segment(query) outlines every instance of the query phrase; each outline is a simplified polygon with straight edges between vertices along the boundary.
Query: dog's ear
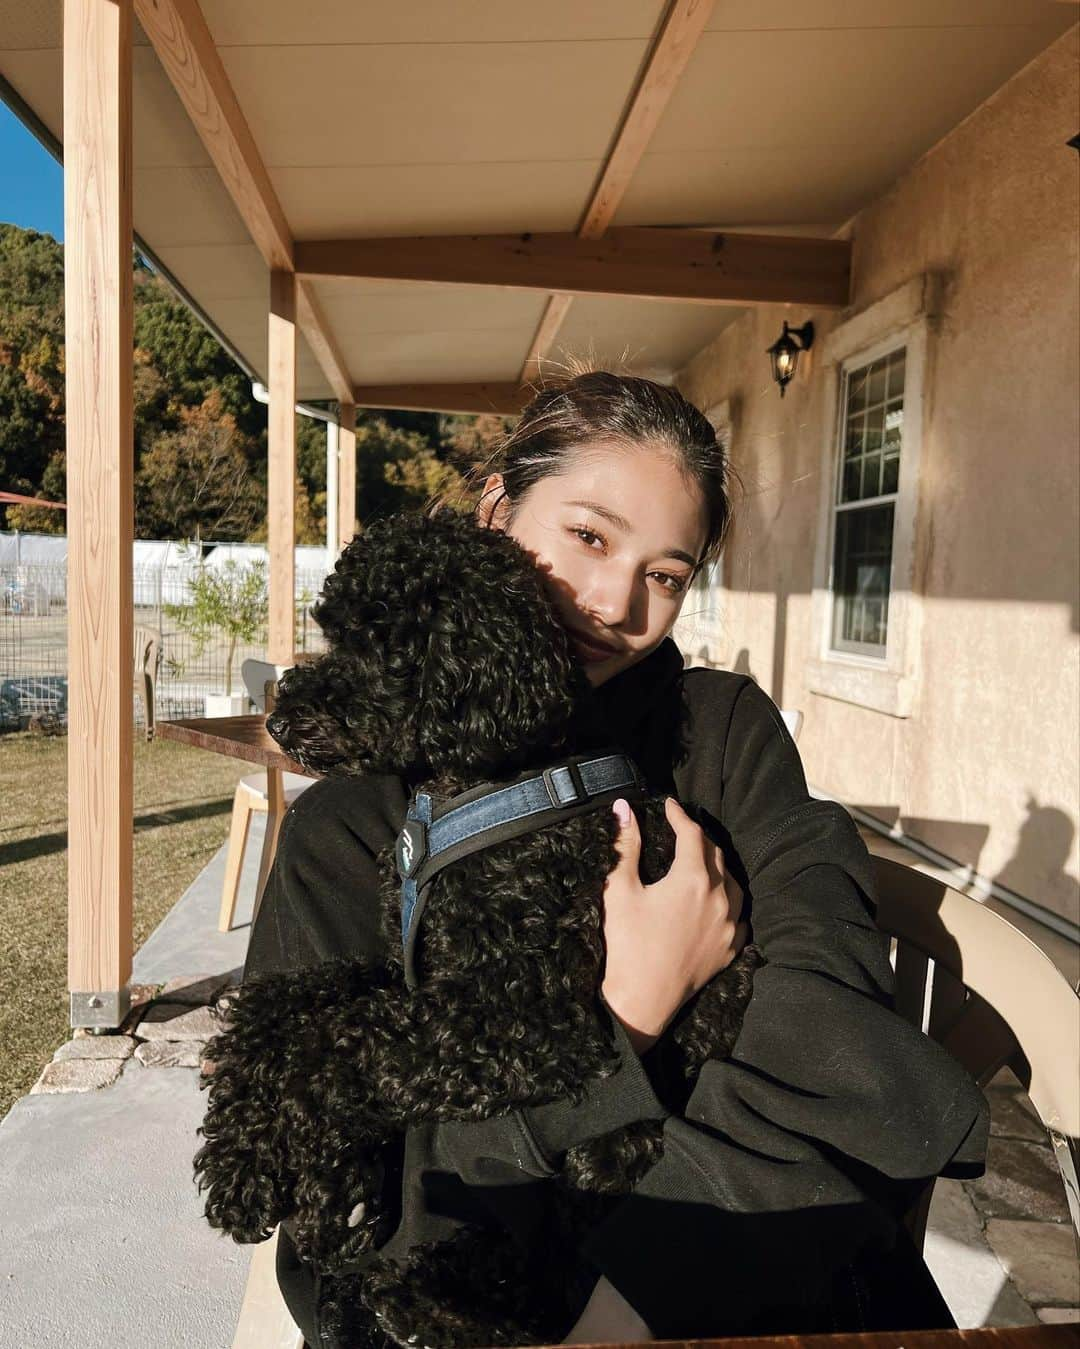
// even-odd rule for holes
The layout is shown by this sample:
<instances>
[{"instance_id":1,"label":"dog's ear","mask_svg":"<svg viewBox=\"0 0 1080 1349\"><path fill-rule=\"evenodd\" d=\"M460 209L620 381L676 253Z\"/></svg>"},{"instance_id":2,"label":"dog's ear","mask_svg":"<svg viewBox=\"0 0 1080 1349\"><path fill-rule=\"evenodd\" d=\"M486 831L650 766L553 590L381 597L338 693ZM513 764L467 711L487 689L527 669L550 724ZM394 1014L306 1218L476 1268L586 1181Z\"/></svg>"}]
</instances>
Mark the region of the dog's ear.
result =
<instances>
[{"instance_id":1,"label":"dog's ear","mask_svg":"<svg viewBox=\"0 0 1080 1349\"><path fill-rule=\"evenodd\" d=\"M536 747L562 748L572 719L590 695L588 680L568 644L533 558L506 532L478 527L470 517L446 511L433 517L400 514L372 522L345 548L311 612L328 639L329 651L318 661L288 670L281 679L277 704L266 725L289 755L315 771L399 773L406 776L473 775L525 766Z\"/></svg>"}]
</instances>

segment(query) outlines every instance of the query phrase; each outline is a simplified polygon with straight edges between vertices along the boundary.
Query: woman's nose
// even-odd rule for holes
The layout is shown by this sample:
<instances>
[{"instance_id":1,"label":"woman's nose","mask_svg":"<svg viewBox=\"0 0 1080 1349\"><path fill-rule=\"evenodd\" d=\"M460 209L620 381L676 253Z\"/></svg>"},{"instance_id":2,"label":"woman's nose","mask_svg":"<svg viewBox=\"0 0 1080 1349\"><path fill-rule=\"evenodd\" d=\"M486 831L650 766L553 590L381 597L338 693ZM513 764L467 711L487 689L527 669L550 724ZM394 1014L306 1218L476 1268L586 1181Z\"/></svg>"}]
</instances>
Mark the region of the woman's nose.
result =
<instances>
[{"instance_id":1,"label":"woman's nose","mask_svg":"<svg viewBox=\"0 0 1080 1349\"><path fill-rule=\"evenodd\" d=\"M635 586L632 579L617 579L613 576L606 579L593 590L585 607L596 619L607 627L617 627L625 624L631 619L634 603Z\"/></svg>"}]
</instances>

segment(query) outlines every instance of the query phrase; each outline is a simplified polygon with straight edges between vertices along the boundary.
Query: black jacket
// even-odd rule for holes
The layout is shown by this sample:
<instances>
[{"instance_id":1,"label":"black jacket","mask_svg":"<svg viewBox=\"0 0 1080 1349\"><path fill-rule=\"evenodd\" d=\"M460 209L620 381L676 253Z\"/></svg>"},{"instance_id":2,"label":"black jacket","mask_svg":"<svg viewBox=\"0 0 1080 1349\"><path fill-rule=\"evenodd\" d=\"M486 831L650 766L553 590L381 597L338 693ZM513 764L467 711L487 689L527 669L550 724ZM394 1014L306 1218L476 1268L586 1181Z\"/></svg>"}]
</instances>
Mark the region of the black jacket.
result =
<instances>
[{"instance_id":1,"label":"black jacket","mask_svg":"<svg viewBox=\"0 0 1080 1349\"><path fill-rule=\"evenodd\" d=\"M616 1020L610 1019L623 1060L616 1075L597 1082L579 1105L559 1101L488 1120L413 1128L404 1142L400 1225L378 1255L403 1254L415 1243L448 1237L479 1205L519 1238L528 1233L559 1151L635 1119L663 1120L664 1155L579 1248L648 1322L656 1338L952 1325L950 1317L898 1220L927 1177L982 1172L989 1122L986 1100L966 1070L893 1011L888 942L873 923L873 878L868 852L843 807L810 798L797 750L773 702L748 676L685 666L677 645L668 637L651 655L596 690L612 739L634 757L653 789L675 795L715 842L746 892L754 939L767 956L731 1058L706 1062L687 1100L666 1077L664 1038L639 1059ZM393 843L406 814L408 786L396 776L322 778L299 797L283 821L277 855L250 942L244 977L310 965L342 953L378 957L383 941L374 902L374 854ZM285 1222L279 1245L278 1280L310 1345L318 1345L319 1277L296 1258Z\"/></svg>"}]
</instances>

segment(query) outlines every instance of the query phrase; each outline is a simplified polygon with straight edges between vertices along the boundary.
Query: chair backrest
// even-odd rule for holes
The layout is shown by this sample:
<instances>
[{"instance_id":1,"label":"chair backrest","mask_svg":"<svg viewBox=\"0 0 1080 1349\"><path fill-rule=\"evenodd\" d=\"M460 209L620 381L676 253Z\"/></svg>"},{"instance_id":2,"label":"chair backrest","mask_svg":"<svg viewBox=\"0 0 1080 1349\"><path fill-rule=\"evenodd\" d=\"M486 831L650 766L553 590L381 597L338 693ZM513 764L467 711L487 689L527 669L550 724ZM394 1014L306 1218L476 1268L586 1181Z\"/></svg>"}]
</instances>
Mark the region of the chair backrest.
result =
<instances>
[{"instance_id":1,"label":"chair backrest","mask_svg":"<svg viewBox=\"0 0 1080 1349\"><path fill-rule=\"evenodd\" d=\"M277 681L283 671L290 667L252 658L243 660L241 667L241 679L248 694L259 712L267 711L265 700L266 685L268 681Z\"/></svg>"},{"instance_id":2,"label":"chair backrest","mask_svg":"<svg viewBox=\"0 0 1080 1349\"><path fill-rule=\"evenodd\" d=\"M156 680L161 662L160 636L155 629L136 625L133 632L134 682L143 704L145 734L148 741L153 739L156 722L155 704Z\"/></svg>"},{"instance_id":3,"label":"chair backrest","mask_svg":"<svg viewBox=\"0 0 1080 1349\"><path fill-rule=\"evenodd\" d=\"M784 721L791 735L793 740L797 741L800 733L803 722L803 715L802 711L795 709L780 709L780 714Z\"/></svg>"},{"instance_id":4,"label":"chair backrest","mask_svg":"<svg viewBox=\"0 0 1080 1349\"><path fill-rule=\"evenodd\" d=\"M1048 1132L1061 1171L1073 1224L1080 1232L1080 1197L1077 1180L1080 1128L1080 999L1050 959L1030 940L996 912L931 875L888 858L873 857L878 894L877 926L896 938L896 1011L948 1049L983 1087L1005 1065L1019 1078ZM928 1186L921 1208L922 1227L931 1192ZM912 1232L921 1245L922 1232Z\"/></svg>"}]
</instances>

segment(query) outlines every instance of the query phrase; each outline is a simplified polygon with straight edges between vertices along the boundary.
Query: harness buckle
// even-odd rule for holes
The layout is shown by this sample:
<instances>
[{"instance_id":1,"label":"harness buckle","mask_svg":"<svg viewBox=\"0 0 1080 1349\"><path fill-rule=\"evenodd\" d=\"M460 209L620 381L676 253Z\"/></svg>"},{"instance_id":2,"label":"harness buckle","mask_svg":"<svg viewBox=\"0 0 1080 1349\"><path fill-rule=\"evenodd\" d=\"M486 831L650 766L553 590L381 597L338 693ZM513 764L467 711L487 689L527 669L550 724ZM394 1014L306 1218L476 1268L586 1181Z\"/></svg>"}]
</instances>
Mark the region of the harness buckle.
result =
<instances>
[{"instance_id":1,"label":"harness buckle","mask_svg":"<svg viewBox=\"0 0 1080 1349\"><path fill-rule=\"evenodd\" d=\"M551 804L555 808L577 804L589 799L589 793L586 789L576 762L565 763L542 769L542 777ZM557 771L566 771L575 794L569 799L560 796L554 781L553 774Z\"/></svg>"}]
</instances>

